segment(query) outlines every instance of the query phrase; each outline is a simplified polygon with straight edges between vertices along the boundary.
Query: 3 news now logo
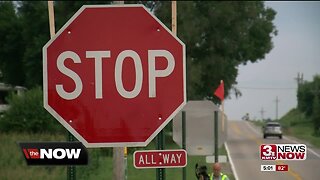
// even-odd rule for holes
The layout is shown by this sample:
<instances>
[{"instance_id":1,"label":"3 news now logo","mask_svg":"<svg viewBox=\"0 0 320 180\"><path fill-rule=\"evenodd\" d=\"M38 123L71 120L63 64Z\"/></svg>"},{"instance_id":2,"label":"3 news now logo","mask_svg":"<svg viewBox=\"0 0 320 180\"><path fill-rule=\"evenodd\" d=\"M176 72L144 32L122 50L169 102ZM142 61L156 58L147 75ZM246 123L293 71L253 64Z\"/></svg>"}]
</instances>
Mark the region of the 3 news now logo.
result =
<instances>
[{"instance_id":1,"label":"3 news now logo","mask_svg":"<svg viewBox=\"0 0 320 180\"><path fill-rule=\"evenodd\" d=\"M307 148L305 144L264 144L260 145L260 156L262 160L305 160L307 157Z\"/></svg>"},{"instance_id":2,"label":"3 news now logo","mask_svg":"<svg viewBox=\"0 0 320 180\"><path fill-rule=\"evenodd\" d=\"M28 165L84 165L88 164L88 154L86 149L81 142L27 142L19 143L21 148Z\"/></svg>"}]
</instances>

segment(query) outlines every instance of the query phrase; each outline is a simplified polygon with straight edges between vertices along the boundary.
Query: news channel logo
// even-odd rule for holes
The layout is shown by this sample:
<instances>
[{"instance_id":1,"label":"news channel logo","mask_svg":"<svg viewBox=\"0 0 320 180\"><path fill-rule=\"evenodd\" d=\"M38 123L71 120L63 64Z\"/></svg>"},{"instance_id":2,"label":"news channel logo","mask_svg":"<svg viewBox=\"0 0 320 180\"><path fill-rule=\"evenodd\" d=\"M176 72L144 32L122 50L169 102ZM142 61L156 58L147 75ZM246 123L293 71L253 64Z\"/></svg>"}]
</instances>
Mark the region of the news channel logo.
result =
<instances>
[{"instance_id":1,"label":"news channel logo","mask_svg":"<svg viewBox=\"0 0 320 180\"><path fill-rule=\"evenodd\" d=\"M307 146L304 144L261 144L260 147L260 156L261 160L305 160L307 157Z\"/></svg>"}]
</instances>

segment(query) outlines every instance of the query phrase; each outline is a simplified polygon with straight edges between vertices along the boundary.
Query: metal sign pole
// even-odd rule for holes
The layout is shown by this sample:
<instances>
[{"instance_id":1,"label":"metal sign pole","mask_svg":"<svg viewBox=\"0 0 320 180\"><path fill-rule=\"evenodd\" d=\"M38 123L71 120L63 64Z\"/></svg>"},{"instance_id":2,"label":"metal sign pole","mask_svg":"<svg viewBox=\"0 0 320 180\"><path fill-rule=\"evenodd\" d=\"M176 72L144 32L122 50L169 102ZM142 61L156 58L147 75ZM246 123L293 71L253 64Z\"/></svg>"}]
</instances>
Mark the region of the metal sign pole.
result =
<instances>
[{"instance_id":1,"label":"metal sign pole","mask_svg":"<svg viewBox=\"0 0 320 180\"><path fill-rule=\"evenodd\" d=\"M185 151L186 149L186 112L184 111L182 111L182 147ZM182 170L182 179L185 180L186 180L186 168L185 166Z\"/></svg>"},{"instance_id":2,"label":"metal sign pole","mask_svg":"<svg viewBox=\"0 0 320 180\"><path fill-rule=\"evenodd\" d=\"M67 180L76 180L76 167L71 165L72 166L67 166ZM69 131L68 134L68 141L71 142L75 140L75 139L71 133Z\"/></svg>"},{"instance_id":3,"label":"metal sign pole","mask_svg":"<svg viewBox=\"0 0 320 180\"><path fill-rule=\"evenodd\" d=\"M127 180L127 173L128 175L127 170L128 172L127 163L127 156L128 152L127 154L128 148L126 147L124 147L124 162L125 176L125 180Z\"/></svg>"},{"instance_id":4,"label":"metal sign pole","mask_svg":"<svg viewBox=\"0 0 320 180\"><path fill-rule=\"evenodd\" d=\"M218 111L214 111L214 142L215 140L214 146L215 162L218 162Z\"/></svg>"},{"instance_id":5,"label":"metal sign pole","mask_svg":"<svg viewBox=\"0 0 320 180\"><path fill-rule=\"evenodd\" d=\"M163 150L164 148L164 130L161 130L157 136L157 149L159 150ZM156 179L159 180L165 180L165 169L163 168L157 168L156 171Z\"/></svg>"}]
</instances>

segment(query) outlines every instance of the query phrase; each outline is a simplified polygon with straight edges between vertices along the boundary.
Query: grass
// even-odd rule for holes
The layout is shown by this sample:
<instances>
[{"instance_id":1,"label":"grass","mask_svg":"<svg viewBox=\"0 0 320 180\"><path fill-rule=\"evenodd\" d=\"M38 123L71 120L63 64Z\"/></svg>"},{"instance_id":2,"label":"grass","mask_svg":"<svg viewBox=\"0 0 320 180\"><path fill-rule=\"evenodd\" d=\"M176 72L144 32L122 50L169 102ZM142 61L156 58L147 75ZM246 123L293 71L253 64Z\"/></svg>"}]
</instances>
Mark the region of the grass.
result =
<instances>
[{"instance_id":1,"label":"grass","mask_svg":"<svg viewBox=\"0 0 320 180\"><path fill-rule=\"evenodd\" d=\"M66 168L59 166L27 166L24 157L20 148L18 144L19 141L56 141L63 140L64 137L59 135L41 134L13 133L6 134L0 133L0 140L1 144L0 149L0 179L9 179L7 180L16 179L59 179L63 179L63 175L61 175L66 173Z\"/></svg>"},{"instance_id":2,"label":"grass","mask_svg":"<svg viewBox=\"0 0 320 180\"><path fill-rule=\"evenodd\" d=\"M283 126L284 128L285 134L296 137L303 140L308 142L314 146L318 148L320 148L320 137L314 136L314 128L313 123L309 118L305 117L303 113L296 109L294 109L289 112L283 117L281 118L280 122Z\"/></svg>"},{"instance_id":3,"label":"grass","mask_svg":"<svg viewBox=\"0 0 320 180\"><path fill-rule=\"evenodd\" d=\"M252 122L254 125L262 127L264 124L264 122L262 121L249 121Z\"/></svg>"},{"instance_id":4,"label":"grass","mask_svg":"<svg viewBox=\"0 0 320 180\"><path fill-rule=\"evenodd\" d=\"M22 152L17 142L44 141L66 141L66 135L56 134L30 134L20 132L22 133L0 133L0 140L1 144L0 149L0 180L23 179L67 179L66 172L66 166L27 166ZM99 149L88 149L89 155L89 164L86 166L77 166L76 171L76 179L112 179L112 156L108 156L106 152L107 148ZM143 179L147 180L152 179L156 179L156 169L135 169L133 165L133 160L132 155L128 155L127 172L129 180L139 180ZM209 174L211 171L211 164L206 164L204 156L188 156L187 173L187 179L193 180L196 179L195 174L195 164L197 163L201 165L207 165ZM170 180L177 179L182 179L182 168L169 168L165 170L166 175L166 179ZM166 144L166 149L178 149L179 147L170 141L170 137L167 137ZM230 179L234 179L231 170L224 170ZM152 141L145 149L155 149L155 145ZM225 155L227 151L223 148L219 148L220 155ZM228 169L229 163L222 163L224 169ZM129 148L129 152L134 152L133 151L141 148Z\"/></svg>"}]
</instances>

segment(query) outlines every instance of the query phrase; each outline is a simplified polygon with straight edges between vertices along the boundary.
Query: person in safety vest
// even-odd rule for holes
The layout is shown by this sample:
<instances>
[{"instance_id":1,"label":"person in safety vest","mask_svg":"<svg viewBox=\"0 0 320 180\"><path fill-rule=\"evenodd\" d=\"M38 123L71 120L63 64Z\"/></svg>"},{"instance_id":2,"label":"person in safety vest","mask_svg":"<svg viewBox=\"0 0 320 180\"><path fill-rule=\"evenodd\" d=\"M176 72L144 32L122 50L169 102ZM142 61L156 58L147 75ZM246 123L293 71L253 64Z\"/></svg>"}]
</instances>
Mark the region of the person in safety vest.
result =
<instances>
[{"instance_id":1,"label":"person in safety vest","mask_svg":"<svg viewBox=\"0 0 320 180\"><path fill-rule=\"evenodd\" d=\"M213 167L213 173L210 174L210 180L229 180L229 179L226 174L221 173L221 165L218 163L214 163L212 167Z\"/></svg>"}]
</instances>

